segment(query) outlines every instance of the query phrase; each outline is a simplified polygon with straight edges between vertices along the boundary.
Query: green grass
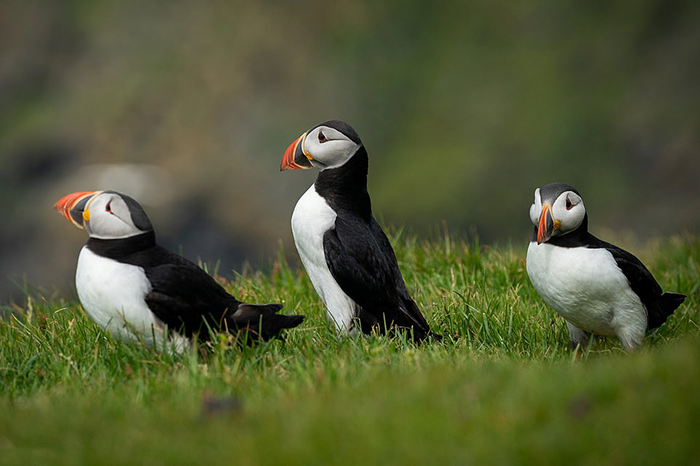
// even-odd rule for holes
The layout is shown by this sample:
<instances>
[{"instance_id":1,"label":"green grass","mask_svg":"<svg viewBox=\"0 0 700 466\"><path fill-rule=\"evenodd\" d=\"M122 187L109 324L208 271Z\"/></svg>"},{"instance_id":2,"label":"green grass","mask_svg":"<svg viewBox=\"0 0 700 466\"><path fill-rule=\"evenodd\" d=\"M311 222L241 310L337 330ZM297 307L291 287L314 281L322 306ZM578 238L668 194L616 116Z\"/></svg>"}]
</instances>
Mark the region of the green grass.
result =
<instances>
[{"instance_id":1,"label":"green grass","mask_svg":"<svg viewBox=\"0 0 700 466\"><path fill-rule=\"evenodd\" d=\"M287 313L306 313L307 321L284 340L241 350L222 335L209 351L174 356L115 341L94 326L77 304L33 298L8 310L0 325L0 464L244 464L378 464L692 464L700 464L696 446L700 430L700 334L698 308L700 281L700 239L689 235L653 243L639 253L665 289L687 293L688 300L661 329L648 336L643 350L628 356L614 340L600 339L579 359L569 350L566 326L535 294L525 273L524 246L487 247L446 237L432 242L396 231L392 236L407 284L432 325L446 336L444 343L415 345L400 337L337 338L326 319L324 310L304 273L287 265L282 251L265 273L246 270L225 285L241 299L256 302L285 301Z\"/></svg>"}]
</instances>

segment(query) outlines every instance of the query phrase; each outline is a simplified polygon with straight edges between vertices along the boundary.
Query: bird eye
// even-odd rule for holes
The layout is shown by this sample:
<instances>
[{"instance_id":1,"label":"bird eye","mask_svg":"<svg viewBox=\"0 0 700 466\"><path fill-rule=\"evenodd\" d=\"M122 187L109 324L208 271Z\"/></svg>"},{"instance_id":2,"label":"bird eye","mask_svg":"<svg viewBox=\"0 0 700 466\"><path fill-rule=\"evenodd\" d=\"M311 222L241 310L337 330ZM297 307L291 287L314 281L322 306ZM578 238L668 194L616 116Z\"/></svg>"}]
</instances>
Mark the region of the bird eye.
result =
<instances>
[{"instance_id":1,"label":"bird eye","mask_svg":"<svg viewBox=\"0 0 700 466\"><path fill-rule=\"evenodd\" d=\"M574 206L574 203L573 205L568 197L567 196L566 203L566 209L569 210Z\"/></svg>"},{"instance_id":2,"label":"bird eye","mask_svg":"<svg viewBox=\"0 0 700 466\"><path fill-rule=\"evenodd\" d=\"M322 131L320 131L318 135L318 141L321 143L323 143L327 141L328 140Z\"/></svg>"},{"instance_id":3,"label":"bird eye","mask_svg":"<svg viewBox=\"0 0 700 466\"><path fill-rule=\"evenodd\" d=\"M112 212L111 207L111 202L107 203L105 207L105 211L110 213Z\"/></svg>"}]
</instances>

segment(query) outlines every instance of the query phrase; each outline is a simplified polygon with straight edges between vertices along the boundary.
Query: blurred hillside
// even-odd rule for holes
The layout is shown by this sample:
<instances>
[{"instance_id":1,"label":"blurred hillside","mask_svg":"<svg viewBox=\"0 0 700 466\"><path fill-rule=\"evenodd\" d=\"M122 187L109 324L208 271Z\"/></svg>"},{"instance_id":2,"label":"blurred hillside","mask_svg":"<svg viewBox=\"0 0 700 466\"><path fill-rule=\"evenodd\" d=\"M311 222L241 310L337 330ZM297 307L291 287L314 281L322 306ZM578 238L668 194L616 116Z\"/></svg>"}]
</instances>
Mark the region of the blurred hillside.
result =
<instances>
[{"instance_id":1,"label":"blurred hillside","mask_svg":"<svg viewBox=\"0 0 700 466\"><path fill-rule=\"evenodd\" d=\"M5 0L0 6L0 190L6 215L0 236L0 303L20 294L6 276L22 277L49 290L70 290L77 254L85 237L50 209L54 201L72 191L102 188L122 190L144 202L163 244L210 263L221 260L220 272L227 276L245 260L260 264L283 242L293 258L289 220L295 202L315 177L315 173L278 173L279 162L286 145L311 126L330 117L344 119L357 129L370 153L370 189L375 211L388 224L405 225L425 234L446 219L450 228L478 232L485 241L508 240L526 243L531 231L527 214L535 186L565 180L583 192L594 232L609 229L643 239L685 230L698 231L700 217L700 4L691 1L563 2L367 2L202 2Z\"/></svg>"}]
</instances>

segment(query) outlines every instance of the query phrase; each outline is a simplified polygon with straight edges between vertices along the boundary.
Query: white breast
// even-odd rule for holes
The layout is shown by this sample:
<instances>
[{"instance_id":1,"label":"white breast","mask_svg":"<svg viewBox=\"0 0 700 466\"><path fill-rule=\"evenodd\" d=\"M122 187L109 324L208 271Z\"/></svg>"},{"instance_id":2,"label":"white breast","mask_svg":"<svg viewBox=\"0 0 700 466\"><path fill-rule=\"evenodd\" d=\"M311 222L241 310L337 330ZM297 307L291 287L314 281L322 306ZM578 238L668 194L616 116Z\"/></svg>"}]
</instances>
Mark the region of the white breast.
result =
<instances>
[{"instance_id":1,"label":"white breast","mask_svg":"<svg viewBox=\"0 0 700 466\"><path fill-rule=\"evenodd\" d=\"M110 332L113 336L126 340L140 340L151 346L157 346L163 342L163 325L149 309L144 299L151 287L143 268L133 265L125 264L96 254L84 246L80 254L76 274L76 285L79 297L84 309L97 325ZM187 346L186 338L176 335L173 350L180 351Z\"/></svg>"},{"instance_id":2,"label":"white breast","mask_svg":"<svg viewBox=\"0 0 700 466\"><path fill-rule=\"evenodd\" d=\"M527 254L527 271L533 285L545 302L575 326L586 331L609 336L617 335L621 339L639 339L646 329L646 311L638 296L632 291L626 278L609 252L602 248L567 248L531 242Z\"/></svg>"},{"instance_id":3,"label":"white breast","mask_svg":"<svg viewBox=\"0 0 700 466\"><path fill-rule=\"evenodd\" d=\"M346 332L351 328L352 320L356 314L356 303L344 293L331 274L326 261L323 248L323 237L326 232L335 226L336 214L322 197L315 191L315 185L312 185L297 203L293 213L291 222L294 241L303 264L314 287L327 308L329 317L334 323L339 331Z\"/></svg>"}]
</instances>

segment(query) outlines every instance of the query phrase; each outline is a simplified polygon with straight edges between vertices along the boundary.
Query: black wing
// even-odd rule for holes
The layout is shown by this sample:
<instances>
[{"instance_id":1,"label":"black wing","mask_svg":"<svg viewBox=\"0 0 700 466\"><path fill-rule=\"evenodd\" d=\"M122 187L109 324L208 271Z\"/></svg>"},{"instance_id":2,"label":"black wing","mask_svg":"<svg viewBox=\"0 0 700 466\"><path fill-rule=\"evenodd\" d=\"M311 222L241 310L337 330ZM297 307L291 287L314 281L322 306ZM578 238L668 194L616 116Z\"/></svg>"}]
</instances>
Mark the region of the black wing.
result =
<instances>
[{"instance_id":1,"label":"black wing","mask_svg":"<svg viewBox=\"0 0 700 466\"><path fill-rule=\"evenodd\" d=\"M425 338L430 332L428 324L409 294L399 269L395 254L388 239L374 218L368 223L358 219L340 217L336 217L335 228L325 232L323 244L325 257L332 275L343 291L365 311L375 317L382 328L384 323L414 329L414 337L419 340Z\"/></svg>"},{"instance_id":2,"label":"black wing","mask_svg":"<svg viewBox=\"0 0 700 466\"><path fill-rule=\"evenodd\" d=\"M609 243L605 243L604 247L614 258L618 266L626 277L632 289L640 298L645 305L649 301L657 299L663 292L661 287L650 272L636 256L620 248Z\"/></svg>"},{"instance_id":3,"label":"black wing","mask_svg":"<svg viewBox=\"0 0 700 466\"><path fill-rule=\"evenodd\" d=\"M283 329L296 327L303 321L304 316L277 314L283 305L277 304L257 305L241 303L232 296L208 274L195 264L182 257L156 246L144 257L139 258L139 264L143 266L153 289L145 297L146 303L154 314L169 327L190 337L197 333L203 341L210 337L210 330L247 331L252 340L259 338L266 340L276 337Z\"/></svg>"},{"instance_id":4,"label":"black wing","mask_svg":"<svg viewBox=\"0 0 700 466\"><path fill-rule=\"evenodd\" d=\"M193 263L161 248L158 252L159 260L144 269L153 289L146 295L146 302L154 314L168 326L190 336L201 331L203 336L207 335L206 328L217 329L223 326L224 319L237 309L239 302L225 291L210 275Z\"/></svg>"},{"instance_id":5,"label":"black wing","mask_svg":"<svg viewBox=\"0 0 700 466\"><path fill-rule=\"evenodd\" d=\"M673 312L684 300L686 296L675 293L664 293L661 287L650 272L636 256L616 246L593 237L592 246L604 248L613 256L617 265L625 276L633 291L637 294L647 310L647 329L651 330L662 325Z\"/></svg>"}]
</instances>

